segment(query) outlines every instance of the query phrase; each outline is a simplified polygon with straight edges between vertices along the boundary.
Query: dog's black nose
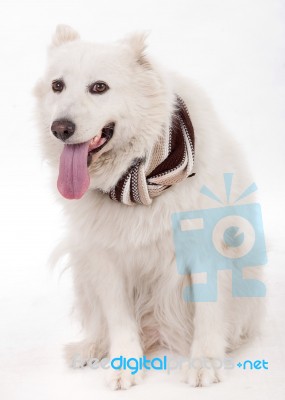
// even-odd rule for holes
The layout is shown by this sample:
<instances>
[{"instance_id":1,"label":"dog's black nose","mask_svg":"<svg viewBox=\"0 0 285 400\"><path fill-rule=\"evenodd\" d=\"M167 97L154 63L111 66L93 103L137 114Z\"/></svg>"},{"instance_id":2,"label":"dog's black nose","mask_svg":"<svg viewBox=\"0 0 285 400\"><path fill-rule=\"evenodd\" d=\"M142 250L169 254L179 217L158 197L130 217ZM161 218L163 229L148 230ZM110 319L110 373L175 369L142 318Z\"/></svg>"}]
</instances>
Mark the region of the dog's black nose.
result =
<instances>
[{"instance_id":1,"label":"dog's black nose","mask_svg":"<svg viewBox=\"0 0 285 400\"><path fill-rule=\"evenodd\" d=\"M70 137L74 134L75 130L75 124L72 122L68 120L62 119L63 120L58 120L53 122L51 128L51 130L54 136L63 141L67 140Z\"/></svg>"}]
</instances>

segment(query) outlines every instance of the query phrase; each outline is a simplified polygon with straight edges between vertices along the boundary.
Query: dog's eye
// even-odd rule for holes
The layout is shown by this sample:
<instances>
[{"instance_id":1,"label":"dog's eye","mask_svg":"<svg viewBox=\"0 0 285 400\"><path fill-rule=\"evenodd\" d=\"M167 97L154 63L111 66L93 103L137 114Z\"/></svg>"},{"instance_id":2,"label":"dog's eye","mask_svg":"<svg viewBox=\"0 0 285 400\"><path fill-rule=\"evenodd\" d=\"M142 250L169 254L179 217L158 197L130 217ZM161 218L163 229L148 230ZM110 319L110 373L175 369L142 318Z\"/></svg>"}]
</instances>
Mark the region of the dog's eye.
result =
<instances>
[{"instance_id":1,"label":"dog's eye","mask_svg":"<svg viewBox=\"0 0 285 400\"><path fill-rule=\"evenodd\" d=\"M105 92L109 89L109 87L106 83L101 81L97 81L89 86L89 92L92 94L101 94Z\"/></svg>"},{"instance_id":2,"label":"dog's eye","mask_svg":"<svg viewBox=\"0 0 285 400\"><path fill-rule=\"evenodd\" d=\"M64 90L65 85L63 81L61 80L54 80L52 83L52 90L55 92L62 92L63 88Z\"/></svg>"}]
</instances>

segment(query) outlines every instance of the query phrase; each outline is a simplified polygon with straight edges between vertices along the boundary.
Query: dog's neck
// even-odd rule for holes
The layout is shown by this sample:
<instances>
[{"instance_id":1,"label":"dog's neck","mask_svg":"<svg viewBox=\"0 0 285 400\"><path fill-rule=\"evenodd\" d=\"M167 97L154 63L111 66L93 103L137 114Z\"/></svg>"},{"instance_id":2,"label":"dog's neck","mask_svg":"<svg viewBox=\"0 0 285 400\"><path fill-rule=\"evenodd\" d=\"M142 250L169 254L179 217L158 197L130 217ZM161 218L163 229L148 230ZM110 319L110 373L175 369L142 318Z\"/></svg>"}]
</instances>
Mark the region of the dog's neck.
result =
<instances>
[{"instance_id":1,"label":"dog's neck","mask_svg":"<svg viewBox=\"0 0 285 400\"><path fill-rule=\"evenodd\" d=\"M141 122L140 126L134 128L131 138L127 143L108 151L100 156L89 169L91 181L90 189L98 189L106 193L109 193L119 180L134 162L134 160L146 158L157 141L168 132L171 125L173 113L175 109L175 104L176 98L174 93L173 95L169 96L169 101L159 105L159 112L155 112L156 116L151 118L151 124L147 119Z\"/></svg>"},{"instance_id":2,"label":"dog's neck","mask_svg":"<svg viewBox=\"0 0 285 400\"><path fill-rule=\"evenodd\" d=\"M162 193L168 188L192 175L192 171L194 162L194 131L187 108L183 100L178 96L176 96L175 107L171 115L171 123L168 129L162 126L152 146L146 149L140 145L137 153L134 151L127 153L131 156L128 164L122 163L124 168L118 175L112 187L107 192L112 200L118 201L127 205L133 205L137 204L150 205L153 199ZM106 167L111 165L113 160L107 158L108 154L106 153L105 158L105 177L106 175ZM104 167L103 162L98 170ZM133 142L136 146L137 141Z\"/></svg>"}]
</instances>

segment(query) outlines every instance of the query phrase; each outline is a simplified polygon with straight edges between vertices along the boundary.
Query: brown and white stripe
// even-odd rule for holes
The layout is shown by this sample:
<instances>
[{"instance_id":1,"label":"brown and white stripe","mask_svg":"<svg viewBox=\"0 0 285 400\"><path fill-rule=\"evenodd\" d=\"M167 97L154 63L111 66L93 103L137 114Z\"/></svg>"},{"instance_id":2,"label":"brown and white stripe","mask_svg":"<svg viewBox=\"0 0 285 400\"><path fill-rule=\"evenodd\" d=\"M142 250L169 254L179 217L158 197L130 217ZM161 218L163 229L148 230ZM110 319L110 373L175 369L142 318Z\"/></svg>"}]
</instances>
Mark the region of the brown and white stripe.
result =
<instances>
[{"instance_id":1,"label":"brown and white stripe","mask_svg":"<svg viewBox=\"0 0 285 400\"><path fill-rule=\"evenodd\" d=\"M159 195L171 186L189 177L193 168L194 160L194 148L195 142L194 131L187 108L183 100L178 96L176 96L176 105L175 110L172 116L172 120L169 132L165 132L164 136L160 137L150 153L145 159L135 159L132 165L112 189L109 194L110 198L128 205L136 205L134 204L149 205L152 203L152 199Z\"/></svg>"}]
</instances>

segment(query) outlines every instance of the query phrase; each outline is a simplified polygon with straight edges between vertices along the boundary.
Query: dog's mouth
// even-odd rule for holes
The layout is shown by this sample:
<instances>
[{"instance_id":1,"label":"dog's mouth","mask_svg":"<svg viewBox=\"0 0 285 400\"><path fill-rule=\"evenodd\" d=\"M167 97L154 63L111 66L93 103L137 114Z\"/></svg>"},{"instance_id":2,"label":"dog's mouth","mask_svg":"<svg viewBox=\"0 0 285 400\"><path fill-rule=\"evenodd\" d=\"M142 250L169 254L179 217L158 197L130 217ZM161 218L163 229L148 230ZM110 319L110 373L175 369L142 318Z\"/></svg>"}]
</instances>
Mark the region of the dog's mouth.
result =
<instances>
[{"instance_id":1,"label":"dog's mouth","mask_svg":"<svg viewBox=\"0 0 285 400\"><path fill-rule=\"evenodd\" d=\"M97 135L89 141L88 153L87 160L87 166L89 167L92 161L92 156L99 151L109 142L113 135L115 126L115 123L109 123L108 125L104 126L104 127L101 132L101 136Z\"/></svg>"},{"instance_id":2,"label":"dog's mouth","mask_svg":"<svg viewBox=\"0 0 285 400\"><path fill-rule=\"evenodd\" d=\"M111 139L113 135L115 127L115 123L109 123L103 127L99 135L97 135L87 142L76 144L65 144L60 159L59 174L57 184L58 189L62 196L68 199L80 199L88 189L90 184L90 180L88 168L91 164L93 155L101 150Z\"/></svg>"}]
</instances>

